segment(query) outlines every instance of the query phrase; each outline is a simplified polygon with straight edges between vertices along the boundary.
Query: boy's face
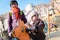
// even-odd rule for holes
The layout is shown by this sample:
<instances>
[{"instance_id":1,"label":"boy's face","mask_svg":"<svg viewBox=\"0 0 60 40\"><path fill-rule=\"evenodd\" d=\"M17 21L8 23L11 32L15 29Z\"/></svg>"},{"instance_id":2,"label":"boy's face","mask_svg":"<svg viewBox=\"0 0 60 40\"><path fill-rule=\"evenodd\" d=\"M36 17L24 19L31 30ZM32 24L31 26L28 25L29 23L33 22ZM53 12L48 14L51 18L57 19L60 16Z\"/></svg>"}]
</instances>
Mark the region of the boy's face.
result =
<instances>
[{"instance_id":1,"label":"boy's face","mask_svg":"<svg viewBox=\"0 0 60 40\"><path fill-rule=\"evenodd\" d=\"M11 5L11 9L12 13L18 13L19 11L17 4L16 3Z\"/></svg>"},{"instance_id":2,"label":"boy's face","mask_svg":"<svg viewBox=\"0 0 60 40\"><path fill-rule=\"evenodd\" d=\"M36 22L38 18L37 14L35 17L34 15L32 19L35 23Z\"/></svg>"}]
</instances>

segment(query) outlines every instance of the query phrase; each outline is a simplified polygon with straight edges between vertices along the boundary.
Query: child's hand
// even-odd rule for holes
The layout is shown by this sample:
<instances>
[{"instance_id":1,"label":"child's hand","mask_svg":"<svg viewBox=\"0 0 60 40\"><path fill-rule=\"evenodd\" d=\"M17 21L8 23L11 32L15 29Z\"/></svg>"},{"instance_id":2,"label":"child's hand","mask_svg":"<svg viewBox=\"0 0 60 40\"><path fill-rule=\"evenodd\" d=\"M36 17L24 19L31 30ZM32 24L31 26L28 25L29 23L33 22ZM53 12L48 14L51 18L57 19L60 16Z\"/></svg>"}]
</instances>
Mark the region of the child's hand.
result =
<instances>
[{"instance_id":1,"label":"child's hand","mask_svg":"<svg viewBox=\"0 0 60 40\"><path fill-rule=\"evenodd\" d=\"M10 32L9 35L11 37L12 32Z\"/></svg>"},{"instance_id":2,"label":"child's hand","mask_svg":"<svg viewBox=\"0 0 60 40\"><path fill-rule=\"evenodd\" d=\"M25 26L29 29L30 29L30 25L26 23Z\"/></svg>"},{"instance_id":3,"label":"child's hand","mask_svg":"<svg viewBox=\"0 0 60 40\"><path fill-rule=\"evenodd\" d=\"M21 19L18 19L17 24L18 26L20 23Z\"/></svg>"}]
</instances>

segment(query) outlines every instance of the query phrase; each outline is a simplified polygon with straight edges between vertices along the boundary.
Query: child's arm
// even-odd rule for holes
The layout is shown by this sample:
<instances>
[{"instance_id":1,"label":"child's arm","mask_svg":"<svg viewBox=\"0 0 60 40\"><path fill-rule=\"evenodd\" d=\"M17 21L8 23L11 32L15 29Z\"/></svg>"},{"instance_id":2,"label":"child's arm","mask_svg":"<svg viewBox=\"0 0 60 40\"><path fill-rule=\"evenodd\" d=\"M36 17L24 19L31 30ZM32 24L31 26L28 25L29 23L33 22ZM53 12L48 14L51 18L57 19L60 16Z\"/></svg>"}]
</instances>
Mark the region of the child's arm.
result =
<instances>
[{"instance_id":1,"label":"child's arm","mask_svg":"<svg viewBox=\"0 0 60 40\"><path fill-rule=\"evenodd\" d=\"M9 14L8 15L7 20L8 18L7 22L8 20L8 33L11 32L12 28L12 19Z\"/></svg>"}]
</instances>

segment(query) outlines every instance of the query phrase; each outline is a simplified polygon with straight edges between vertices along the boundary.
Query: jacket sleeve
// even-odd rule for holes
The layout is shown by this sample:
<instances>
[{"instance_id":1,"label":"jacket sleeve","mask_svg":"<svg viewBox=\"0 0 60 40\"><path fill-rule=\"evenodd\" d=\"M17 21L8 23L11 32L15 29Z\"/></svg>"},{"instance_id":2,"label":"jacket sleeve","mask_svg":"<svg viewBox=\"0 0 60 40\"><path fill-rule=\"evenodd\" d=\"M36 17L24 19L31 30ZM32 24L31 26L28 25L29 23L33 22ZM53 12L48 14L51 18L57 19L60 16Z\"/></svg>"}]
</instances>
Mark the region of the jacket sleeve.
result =
<instances>
[{"instance_id":1,"label":"jacket sleeve","mask_svg":"<svg viewBox=\"0 0 60 40\"><path fill-rule=\"evenodd\" d=\"M27 23L27 20L23 12L22 14L22 18L21 19L25 22L23 23Z\"/></svg>"},{"instance_id":2,"label":"jacket sleeve","mask_svg":"<svg viewBox=\"0 0 60 40\"><path fill-rule=\"evenodd\" d=\"M44 22L41 20L40 21L39 25L41 30L43 30L45 26Z\"/></svg>"},{"instance_id":3,"label":"jacket sleeve","mask_svg":"<svg viewBox=\"0 0 60 40\"><path fill-rule=\"evenodd\" d=\"M37 22L35 32L38 32L36 31L42 32L45 26L44 22L42 20L38 20L38 24Z\"/></svg>"},{"instance_id":4,"label":"jacket sleeve","mask_svg":"<svg viewBox=\"0 0 60 40\"><path fill-rule=\"evenodd\" d=\"M8 18L7 16L8 21L7 19L8 25L8 33L11 32L12 28L12 19L8 13Z\"/></svg>"}]
</instances>

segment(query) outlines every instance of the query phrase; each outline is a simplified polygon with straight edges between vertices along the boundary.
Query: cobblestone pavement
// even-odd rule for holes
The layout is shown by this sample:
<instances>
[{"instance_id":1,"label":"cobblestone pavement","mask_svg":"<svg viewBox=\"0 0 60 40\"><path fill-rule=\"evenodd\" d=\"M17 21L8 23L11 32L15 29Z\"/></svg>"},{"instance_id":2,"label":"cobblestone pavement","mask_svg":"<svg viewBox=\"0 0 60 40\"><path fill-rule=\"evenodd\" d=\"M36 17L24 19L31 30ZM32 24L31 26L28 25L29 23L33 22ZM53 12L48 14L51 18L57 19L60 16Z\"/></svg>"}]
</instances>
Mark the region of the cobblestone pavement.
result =
<instances>
[{"instance_id":1,"label":"cobblestone pavement","mask_svg":"<svg viewBox=\"0 0 60 40\"><path fill-rule=\"evenodd\" d=\"M46 40L60 40L60 29L59 27L58 31L54 31L50 32L50 34L49 36L47 32L46 34Z\"/></svg>"}]
</instances>

